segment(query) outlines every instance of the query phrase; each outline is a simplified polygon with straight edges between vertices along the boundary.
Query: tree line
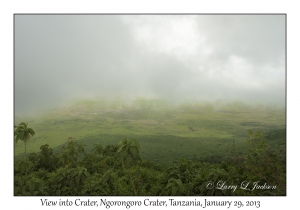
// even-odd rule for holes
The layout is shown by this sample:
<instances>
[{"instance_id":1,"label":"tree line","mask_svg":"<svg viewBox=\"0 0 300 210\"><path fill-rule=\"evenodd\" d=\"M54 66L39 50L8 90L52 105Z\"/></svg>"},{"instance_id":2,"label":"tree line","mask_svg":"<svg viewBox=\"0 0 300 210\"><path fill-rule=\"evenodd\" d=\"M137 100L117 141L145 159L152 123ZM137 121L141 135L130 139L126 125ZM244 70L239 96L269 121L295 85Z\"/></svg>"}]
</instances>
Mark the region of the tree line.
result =
<instances>
[{"instance_id":1,"label":"tree line","mask_svg":"<svg viewBox=\"0 0 300 210\"><path fill-rule=\"evenodd\" d=\"M123 196L182 196L245 195L286 195L286 167L285 160L280 159L276 153L270 149L269 145L261 132L248 131L248 150L242 157L238 157L233 153L231 157L219 164L201 161L180 159L176 162L171 162L167 164L158 164L148 160L143 160L140 155L140 145L136 139L122 139L118 145L108 145L104 148L100 143L95 145L90 153L85 153L85 145L81 142L70 140L63 145L59 153L55 154L48 144L42 145L39 153L26 154L26 145L35 132L26 123L22 123L15 127L14 138L16 143L20 140L24 142L24 158L14 161L14 195L19 196Z\"/></svg>"}]
</instances>

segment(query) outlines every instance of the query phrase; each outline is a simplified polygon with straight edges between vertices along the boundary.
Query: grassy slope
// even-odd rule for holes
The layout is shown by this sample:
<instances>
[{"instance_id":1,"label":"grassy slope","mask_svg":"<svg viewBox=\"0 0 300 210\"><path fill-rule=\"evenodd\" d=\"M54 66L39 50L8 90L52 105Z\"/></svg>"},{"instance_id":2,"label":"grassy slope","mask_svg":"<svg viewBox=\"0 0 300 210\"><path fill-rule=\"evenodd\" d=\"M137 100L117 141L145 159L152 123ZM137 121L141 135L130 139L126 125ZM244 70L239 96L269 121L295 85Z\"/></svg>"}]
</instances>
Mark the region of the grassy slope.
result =
<instances>
[{"instance_id":1,"label":"grassy slope","mask_svg":"<svg viewBox=\"0 0 300 210\"><path fill-rule=\"evenodd\" d=\"M110 144L117 144L122 138L134 138L140 141L142 157L160 162L177 159L181 157L188 159L221 158L233 153L233 140L235 145L235 155L244 151L247 137L247 129L260 130L267 134L268 139L275 150L285 153L285 135L281 134L286 130L274 131L276 130L285 129L285 114L284 110L276 110L258 107L246 107L245 105L234 103L215 109L209 104L205 103L191 104L187 104L175 107L171 107L160 101L150 101L140 100L129 106L120 102L116 102L109 104L103 102L89 101L80 102L54 110L50 113L39 118L31 119L28 126L35 130L36 134L30 141L27 146L28 152L38 152L40 146L47 143L53 148L58 147L67 141L68 137L73 137L87 145L86 151L89 151L95 143ZM23 145L20 141L15 148L15 155L19 155L23 153ZM20 123L23 119L16 119L16 124Z\"/></svg>"}]
</instances>

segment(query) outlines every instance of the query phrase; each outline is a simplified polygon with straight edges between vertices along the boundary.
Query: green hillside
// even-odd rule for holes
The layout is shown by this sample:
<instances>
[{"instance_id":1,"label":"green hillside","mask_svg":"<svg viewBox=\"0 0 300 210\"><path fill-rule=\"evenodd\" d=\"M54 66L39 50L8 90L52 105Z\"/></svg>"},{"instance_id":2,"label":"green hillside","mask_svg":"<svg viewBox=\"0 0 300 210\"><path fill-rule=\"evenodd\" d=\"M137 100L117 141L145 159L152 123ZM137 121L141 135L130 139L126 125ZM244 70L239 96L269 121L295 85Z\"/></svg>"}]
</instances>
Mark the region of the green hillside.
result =
<instances>
[{"instance_id":1,"label":"green hillside","mask_svg":"<svg viewBox=\"0 0 300 210\"><path fill-rule=\"evenodd\" d=\"M280 110L258 106L249 106L236 102L217 106L209 103L198 103L182 104L175 106L169 105L166 101L141 99L128 104L121 101L108 102L100 101L82 101L60 107L38 117L25 119L16 116L15 124L25 121L29 122L29 126L35 130L36 134L27 145L27 152L39 152L41 144L49 144L56 152L70 137L85 144L87 153L97 142L103 145L116 144L124 138L138 139L141 146L141 157L158 162L165 162L181 158L192 159L209 160L218 162L235 152L236 156L244 152L248 129L259 130L263 132L273 148L277 151L285 154L285 110ZM20 141L15 147L15 156L20 156L24 151L24 145Z\"/></svg>"}]
</instances>

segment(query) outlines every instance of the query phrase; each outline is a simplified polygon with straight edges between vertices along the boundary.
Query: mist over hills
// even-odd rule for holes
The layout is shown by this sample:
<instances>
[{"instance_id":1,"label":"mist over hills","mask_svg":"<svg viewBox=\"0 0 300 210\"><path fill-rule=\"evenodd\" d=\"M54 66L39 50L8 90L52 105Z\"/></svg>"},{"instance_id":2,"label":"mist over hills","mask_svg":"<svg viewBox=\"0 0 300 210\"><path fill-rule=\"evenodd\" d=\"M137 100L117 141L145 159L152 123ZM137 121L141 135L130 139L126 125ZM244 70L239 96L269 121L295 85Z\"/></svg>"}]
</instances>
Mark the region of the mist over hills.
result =
<instances>
[{"instance_id":1,"label":"mist over hills","mask_svg":"<svg viewBox=\"0 0 300 210\"><path fill-rule=\"evenodd\" d=\"M170 101L175 103L199 101L238 100L247 103L257 103L285 107L285 15L280 15L15 15L14 98L15 114L28 113L33 114L37 111L61 105L64 101L76 98L86 99L103 97L110 98L118 97L129 102L139 97L152 97Z\"/></svg>"}]
</instances>

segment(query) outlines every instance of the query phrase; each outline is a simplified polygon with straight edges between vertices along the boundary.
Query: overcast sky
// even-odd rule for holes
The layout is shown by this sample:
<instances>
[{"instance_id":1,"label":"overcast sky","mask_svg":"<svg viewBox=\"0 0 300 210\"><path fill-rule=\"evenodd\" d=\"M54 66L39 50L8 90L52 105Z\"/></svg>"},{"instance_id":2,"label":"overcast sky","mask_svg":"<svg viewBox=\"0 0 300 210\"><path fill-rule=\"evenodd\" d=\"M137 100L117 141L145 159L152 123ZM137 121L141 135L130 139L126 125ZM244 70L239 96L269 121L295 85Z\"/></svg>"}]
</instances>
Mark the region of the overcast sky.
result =
<instances>
[{"instance_id":1,"label":"overcast sky","mask_svg":"<svg viewBox=\"0 0 300 210\"><path fill-rule=\"evenodd\" d=\"M223 99L241 100L247 103L255 101L266 104L284 106L285 102L285 15L279 15L15 15L14 24L14 73L15 113L30 112L51 106L55 106L66 100L75 97L94 97L106 95L119 96L130 99L136 96L158 97L168 99L172 101L213 101Z\"/></svg>"}]
</instances>

